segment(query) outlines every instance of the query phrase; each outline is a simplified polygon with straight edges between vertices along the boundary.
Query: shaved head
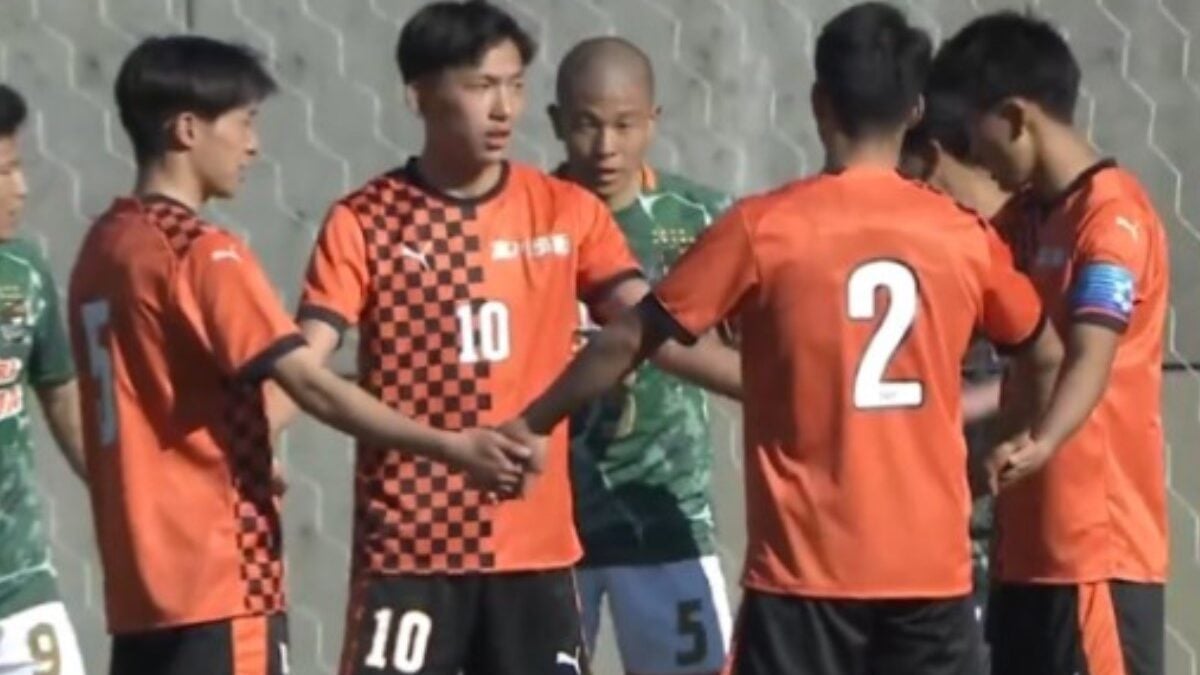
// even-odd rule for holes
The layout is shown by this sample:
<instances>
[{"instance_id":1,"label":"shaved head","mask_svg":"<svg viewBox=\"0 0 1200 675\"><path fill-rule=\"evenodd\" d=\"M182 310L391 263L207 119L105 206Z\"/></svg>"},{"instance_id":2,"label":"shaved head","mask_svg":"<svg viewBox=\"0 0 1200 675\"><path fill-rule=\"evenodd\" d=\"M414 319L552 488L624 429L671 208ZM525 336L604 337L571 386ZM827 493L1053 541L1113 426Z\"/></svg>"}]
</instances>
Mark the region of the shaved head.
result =
<instances>
[{"instance_id":1,"label":"shaved head","mask_svg":"<svg viewBox=\"0 0 1200 675\"><path fill-rule=\"evenodd\" d=\"M653 137L659 111L654 101L654 79L650 61L642 51L626 40L614 37L599 37L583 41L570 50L561 62L557 76L557 103L548 109L556 135L563 144L567 155L564 167L567 175L602 198L614 209L626 207L640 193L647 152Z\"/></svg>"},{"instance_id":2,"label":"shaved head","mask_svg":"<svg viewBox=\"0 0 1200 675\"><path fill-rule=\"evenodd\" d=\"M587 39L579 43L565 55L558 70L556 84L556 95L559 106L569 106L580 93L591 93L607 87L636 85L645 94L647 101L652 103L654 99L654 75L650 60L642 50L627 40L617 37L606 36Z\"/></svg>"}]
</instances>

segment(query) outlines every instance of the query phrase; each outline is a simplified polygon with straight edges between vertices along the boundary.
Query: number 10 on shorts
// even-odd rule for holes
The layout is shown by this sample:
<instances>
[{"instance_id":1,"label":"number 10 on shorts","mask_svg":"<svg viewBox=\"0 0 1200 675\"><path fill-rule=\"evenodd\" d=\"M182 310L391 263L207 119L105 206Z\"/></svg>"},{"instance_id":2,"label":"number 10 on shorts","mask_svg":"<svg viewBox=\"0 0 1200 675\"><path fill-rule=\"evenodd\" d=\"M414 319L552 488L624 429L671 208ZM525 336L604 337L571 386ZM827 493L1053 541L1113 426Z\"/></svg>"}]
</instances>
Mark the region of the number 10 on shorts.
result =
<instances>
[{"instance_id":1,"label":"number 10 on shorts","mask_svg":"<svg viewBox=\"0 0 1200 675\"><path fill-rule=\"evenodd\" d=\"M423 668L432 630L432 621L429 615L418 610L404 612L395 623L394 640L392 640L395 612L391 609L378 609L374 614L375 626L370 649L366 657L365 667L386 671L390 669L407 675L417 673ZM389 653L388 643L392 642L392 647Z\"/></svg>"}]
</instances>

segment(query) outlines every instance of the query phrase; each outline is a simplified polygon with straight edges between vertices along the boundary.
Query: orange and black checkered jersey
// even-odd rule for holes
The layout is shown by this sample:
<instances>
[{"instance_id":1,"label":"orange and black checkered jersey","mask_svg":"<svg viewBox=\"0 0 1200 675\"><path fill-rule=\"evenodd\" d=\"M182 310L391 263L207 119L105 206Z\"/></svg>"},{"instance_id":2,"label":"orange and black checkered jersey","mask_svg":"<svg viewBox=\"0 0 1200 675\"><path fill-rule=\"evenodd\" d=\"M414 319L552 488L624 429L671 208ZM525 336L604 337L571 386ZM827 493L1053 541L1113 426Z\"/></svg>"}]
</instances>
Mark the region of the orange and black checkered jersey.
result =
<instances>
[{"instance_id":1,"label":"orange and black checkered jersey","mask_svg":"<svg viewBox=\"0 0 1200 675\"><path fill-rule=\"evenodd\" d=\"M1018 346L1038 334L1042 308L1030 281L1015 270L1007 249L987 224L943 195L882 168L856 167L835 175L822 175L740 202L699 238L654 292L684 338L701 334L732 313L741 326L748 539L743 583L758 591L813 597L859 599L952 597L970 591L969 494L961 409L961 365L976 328L999 345Z\"/></svg>"},{"instance_id":2,"label":"orange and black checkered jersey","mask_svg":"<svg viewBox=\"0 0 1200 675\"><path fill-rule=\"evenodd\" d=\"M361 385L401 412L437 427L452 430L504 423L547 387L570 360L579 317L577 303L602 297L618 281L640 272L608 208L584 189L520 164L506 164L498 186L479 199L460 199L444 194L423 181L413 160L405 167L378 177L332 206L309 265L300 313L302 319L320 319L341 330L356 324L360 332L359 363ZM572 565L581 552L574 529L567 469L567 439L565 425L553 432L547 467L524 498L495 504L450 466L386 448L360 446L357 459L354 568L359 573L449 573L551 569Z\"/></svg>"},{"instance_id":3,"label":"orange and black checkered jersey","mask_svg":"<svg viewBox=\"0 0 1200 675\"><path fill-rule=\"evenodd\" d=\"M119 199L89 229L70 280L69 309L73 350L79 365L89 484L103 566L109 630L119 633L281 611L284 604L279 513L271 488L271 450L260 385L275 359L304 343L253 254L238 238L198 218L189 208L165 198Z\"/></svg>"}]
</instances>

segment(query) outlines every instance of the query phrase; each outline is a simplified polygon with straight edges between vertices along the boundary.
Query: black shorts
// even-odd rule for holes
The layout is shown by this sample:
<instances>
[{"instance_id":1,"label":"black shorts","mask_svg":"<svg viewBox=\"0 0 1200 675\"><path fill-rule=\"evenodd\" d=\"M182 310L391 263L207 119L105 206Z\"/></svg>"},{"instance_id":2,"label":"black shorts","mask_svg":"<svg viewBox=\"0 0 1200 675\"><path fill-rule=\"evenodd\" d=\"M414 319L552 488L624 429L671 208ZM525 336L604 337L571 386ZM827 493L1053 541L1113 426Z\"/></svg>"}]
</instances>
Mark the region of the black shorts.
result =
<instances>
[{"instance_id":1,"label":"black shorts","mask_svg":"<svg viewBox=\"0 0 1200 675\"><path fill-rule=\"evenodd\" d=\"M369 577L353 582L342 656L341 675L504 675L581 675L588 672L573 573L569 569L539 572L450 575L406 575Z\"/></svg>"},{"instance_id":2,"label":"black shorts","mask_svg":"<svg viewBox=\"0 0 1200 675\"><path fill-rule=\"evenodd\" d=\"M992 674L997 675L1059 675L1064 672L1085 675L1161 675L1164 671L1165 630L1164 589L1161 584L1145 584L1116 581L1072 585L994 584L988 605L987 634L991 644Z\"/></svg>"},{"instance_id":3,"label":"black shorts","mask_svg":"<svg viewBox=\"0 0 1200 675\"><path fill-rule=\"evenodd\" d=\"M819 599L774 595L747 590L742 603L732 649L731 675L975 675L977 667L978 625L973 614L973 605L968 597L932 600L863 600Z\"/></svg>"},{"instance_id":4,"label":"black shorts","mask_svg":"<svg viewBox=\"0 0 1200 675\"><path fill-rule=\"evenodd\" d=\"M113 635L110 675L284 675L287 671L287 622L284 613L270 616L249 616L207 623L168 628L138 633Z\"/></svg>"}]
</instances>

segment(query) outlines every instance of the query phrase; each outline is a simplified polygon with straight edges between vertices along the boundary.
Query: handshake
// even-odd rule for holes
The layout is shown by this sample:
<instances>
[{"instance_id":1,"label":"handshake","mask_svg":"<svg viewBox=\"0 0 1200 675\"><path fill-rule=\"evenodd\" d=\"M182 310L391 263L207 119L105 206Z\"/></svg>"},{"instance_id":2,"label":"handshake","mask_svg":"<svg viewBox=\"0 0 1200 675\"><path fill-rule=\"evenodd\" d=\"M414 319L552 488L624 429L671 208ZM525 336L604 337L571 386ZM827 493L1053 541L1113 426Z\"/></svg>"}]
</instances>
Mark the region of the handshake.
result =
<instances>
[{"instance_id":1,"label":"handshake","mask_svg":"<svg viewBox=\"0 0 1200 675\"><path fill-rule=\"evenodd\" d=\"M523 418L518 417L498 427L477 427L447 435L443 459L466 473L471 483L501 499L512 499L522 496L528 488L532 478L543 471L547 452L547 437L532 432Z\"/></svg>"}]
</instances>

